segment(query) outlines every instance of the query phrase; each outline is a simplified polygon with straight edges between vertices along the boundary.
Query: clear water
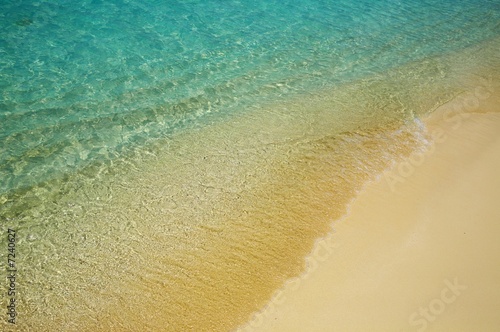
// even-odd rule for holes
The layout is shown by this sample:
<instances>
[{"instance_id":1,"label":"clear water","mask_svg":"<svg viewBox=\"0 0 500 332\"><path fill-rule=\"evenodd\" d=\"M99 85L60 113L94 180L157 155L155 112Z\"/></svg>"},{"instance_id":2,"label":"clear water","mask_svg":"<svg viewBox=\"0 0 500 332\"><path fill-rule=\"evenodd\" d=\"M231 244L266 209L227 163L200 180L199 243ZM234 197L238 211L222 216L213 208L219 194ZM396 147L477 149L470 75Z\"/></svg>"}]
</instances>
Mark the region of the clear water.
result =
<instances>
[{"instance_id":1,"label":"clear water","mask_svg":"<svg viewBox=\"0 0 500 332\"><path fill-rule=\"evenodd\" d=\"M228 331L247 321L251 313L261 307L284 281L304 270L304 260L317 238L328 232L331 221L339 219L364 185L396 160L424 147L430 140L419 117L466 90L491 91L492 82L500 78L500 1L322 1L318 0L292 1L132 1L0 1L0 234L0 262L6 262L7 227L18 231L18 321L16 331ZM1 316L0 331L13 328ZM6 308L8 297L0 296L0 305ZM0 290L5 294L7 284L2 282Z\"/></svg>"},{"instance_id":2,"label":"clear water","mask_svg":"<svg viewBox=\"0 0 500 332\"><path fill-rule=\"evenodd\" d=\"M0 2L0 194L26 188L80 168L96 160L109 160L133 147L190 127L205 123L218 115L244 111L270 100L274 101L352 80L412 61L462 48L499 34L500 11L498 1L300 1L263 1L80 1L22 1Z\"/></svg>"}]
</instances>

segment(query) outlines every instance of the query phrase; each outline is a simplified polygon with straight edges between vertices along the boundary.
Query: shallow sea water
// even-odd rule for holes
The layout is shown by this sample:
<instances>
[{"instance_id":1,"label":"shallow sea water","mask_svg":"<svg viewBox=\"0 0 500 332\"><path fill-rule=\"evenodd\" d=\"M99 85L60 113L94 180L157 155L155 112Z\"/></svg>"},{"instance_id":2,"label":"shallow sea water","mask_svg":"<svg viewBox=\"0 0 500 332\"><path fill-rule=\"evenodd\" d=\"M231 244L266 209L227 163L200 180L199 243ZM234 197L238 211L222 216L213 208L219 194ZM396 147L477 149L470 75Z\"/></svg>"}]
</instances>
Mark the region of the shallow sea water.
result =
<instances>
[{"instance_id":1,"label":"shallow sea water","mask_svg":"<svg viewBox=\"0 0 500 332\"><path fill-rule=\"evenodd\" d=\"M299 3L263 1L121 1L47 2L24 1L0 4L0 216L3 235L8 227L18 231L18 331L224 331L243 323L268 300L274 290L304 269L304 258L318 237L328 233L331 222L341 217L359 189L393 162L428 144L429 139L419 118L465 90L478 87L486 90L499 75L500 4L495 1L426 1L410 4L397 1L307 1ZM7 238L2 236L0 250L7 247ZM12 328L2 319L2 328ZM0 298L4 308L7 298Z\"/></svg>"}]
</instances>

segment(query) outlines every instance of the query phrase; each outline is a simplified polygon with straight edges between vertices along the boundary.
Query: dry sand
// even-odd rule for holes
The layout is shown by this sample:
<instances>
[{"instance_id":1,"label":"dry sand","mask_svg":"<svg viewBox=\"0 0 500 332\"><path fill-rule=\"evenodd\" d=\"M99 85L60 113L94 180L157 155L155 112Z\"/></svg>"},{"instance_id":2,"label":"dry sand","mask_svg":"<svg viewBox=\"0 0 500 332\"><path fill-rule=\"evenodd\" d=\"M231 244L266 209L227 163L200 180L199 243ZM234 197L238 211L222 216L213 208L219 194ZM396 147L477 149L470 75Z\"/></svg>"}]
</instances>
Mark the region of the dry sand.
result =
<instances>
[{"instance_id":1,"label":"dry sand","mask_svg":"<svg viewBox=\"0 0 500 332\"><path fill-rule=\"evenodd\" d=\"M488 95L488 101L472 112L463 112L464 99L457 99L435 111L425 122L429 132L434 135L434 142L425 153L415 153L410 159L395 165L375 182L368 185L352 205L349 215L344 219L335 223L331 234L317 243L315 251L308 257L309 271L300 277L290 281L255 318L239 330L244 331L440 331L500 331L500 113L495 113L500 107L499 99Z\"/></svg>"}]
</instances>

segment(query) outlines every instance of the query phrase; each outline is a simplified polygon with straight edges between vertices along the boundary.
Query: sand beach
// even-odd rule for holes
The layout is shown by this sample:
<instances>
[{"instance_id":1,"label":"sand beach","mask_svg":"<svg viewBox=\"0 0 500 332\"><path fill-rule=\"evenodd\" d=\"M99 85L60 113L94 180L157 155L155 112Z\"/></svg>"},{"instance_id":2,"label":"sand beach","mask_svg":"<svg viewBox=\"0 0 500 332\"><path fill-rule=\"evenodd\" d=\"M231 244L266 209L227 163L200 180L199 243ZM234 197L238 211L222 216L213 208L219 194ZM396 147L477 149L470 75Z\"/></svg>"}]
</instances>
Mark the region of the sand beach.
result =
<instances>
[{"instance_id":1,"label":"sand beach","mask_svg":"<svg viewBox=\"0 0 500 332\"><path fill-rule=\"evenodd\" d=\"M500 195L500 105L498 94L482 94L469 92L468 98L474 95L480 103L466 103L467 98L457 98L439 108L423 121L434 139L425 152L414 153L403 161L395 164L375 181L367 185L351 206L349 214L343 219L333 224L331 234L317 242L316 247L307 259L309 270L299 277L291 280L277 292L265 309L255 314L252 320L238 331L280 332L286 331L492 331L499 328L500 290L500 243L500 207L497 202Z\"/></svg>"}]
</instances>

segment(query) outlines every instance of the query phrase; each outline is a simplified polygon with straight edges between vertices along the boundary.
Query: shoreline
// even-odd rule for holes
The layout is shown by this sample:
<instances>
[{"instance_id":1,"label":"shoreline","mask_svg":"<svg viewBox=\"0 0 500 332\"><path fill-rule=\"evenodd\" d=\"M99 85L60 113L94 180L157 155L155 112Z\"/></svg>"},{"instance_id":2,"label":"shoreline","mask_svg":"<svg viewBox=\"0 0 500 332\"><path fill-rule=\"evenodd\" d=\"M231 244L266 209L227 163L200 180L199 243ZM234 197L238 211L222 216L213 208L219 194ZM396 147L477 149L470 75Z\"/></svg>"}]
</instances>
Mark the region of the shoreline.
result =
<instances>
[{"instance_id":1,"label":"shoreline","mask_svg":"<svg viewBox=\"0 0 500 332\"><path fill-rule=\"evenodd\" d=\"M229 330L245 322L250 314L265 305L276 289L308 267L309 271L321 268L330 254L337 252L337 234L326 240L316 240L328 233L332 221L344 218L347 208L369 182L395 161L425 148L424 126L412 115L425 113L478 82L454 79L469 73L465 68L448 65L449 56L415 63L307 98L239 114L192 131L180 133L132 159L117 160L113 167L96 170L98 177L83 172L50 188L37 188L18 201L17 211L22 218L12 223L25 236L19 244L21 264L26 267L19 284L24 317L17 326L21 329L77 328L82 331L135 330L139 328L155 331ZM304 261L304 257L313 249L317 241L316 260ZM473 52L469 50L455 59L454 64ZM483 97L489 90L486 84L478 93ZM58 287L46 289L47 280ZM92 319L94 312L101 313L98 319ZM21 205L26 202L30 204L28 211ZM50 301L52 305L46 308L43 301Z\"/></svg>"},{"instance_id":2,"label":"shoreline","mask_svg":"<svg viewBox=\"0 0 500 332\"><path fill-rule=\"evenodd\" d=\"M366 185L350 206L347 216L335 222L329 235L317 241L315 248L307 258L308 268L301 276L290 280L276 292L266 306L236 331L240 332L323 331L350 331L370 329L376 331L485 330L500 326L500 321L496 314L500 305L500 268L494 263L500 260L500 246L494 242L500 233L500 209L495 204L495 198L500 197L500 177L496 175L500 165L500 97L489 90L473 89L441 106L423 120L430 136L430 144L425 152L415 152L380 175L377 180Z\"/></svg>"}]
</instances>

